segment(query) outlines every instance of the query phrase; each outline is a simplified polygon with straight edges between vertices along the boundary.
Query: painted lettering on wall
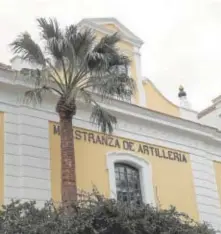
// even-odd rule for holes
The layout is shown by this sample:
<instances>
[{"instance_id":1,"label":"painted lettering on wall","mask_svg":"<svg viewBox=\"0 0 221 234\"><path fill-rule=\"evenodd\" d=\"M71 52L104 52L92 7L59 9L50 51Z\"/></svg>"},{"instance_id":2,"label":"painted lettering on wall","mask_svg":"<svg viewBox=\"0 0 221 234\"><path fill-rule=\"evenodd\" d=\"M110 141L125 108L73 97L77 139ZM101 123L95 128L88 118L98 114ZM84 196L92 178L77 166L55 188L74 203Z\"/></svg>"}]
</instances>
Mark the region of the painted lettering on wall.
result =
<instances>
[{"instance_id":1,"label":"painted lettering on wall","mask_svg":"<svg viewBox=\"0 0 221 234\"><path fill-rule=\"evenodd\" d=\"M147 144L138 142L134 142L129 140L124 139L120 139L119 137L103 134L94 132L90 132L86 130L82 129L75 128L74 131L74 138L77 140L82 140L89 143L102 145L109 146L115 148L122 149L127 151L136 152L152 156L158 157L162 159L172 160L175 161L180 162L187 163L187 158L185 154L181 152L174 150L158 147L154 145ZM60 126L54 124L53 127L53 131L54 135L60 135Z\"/></svg>"}]
</instances>

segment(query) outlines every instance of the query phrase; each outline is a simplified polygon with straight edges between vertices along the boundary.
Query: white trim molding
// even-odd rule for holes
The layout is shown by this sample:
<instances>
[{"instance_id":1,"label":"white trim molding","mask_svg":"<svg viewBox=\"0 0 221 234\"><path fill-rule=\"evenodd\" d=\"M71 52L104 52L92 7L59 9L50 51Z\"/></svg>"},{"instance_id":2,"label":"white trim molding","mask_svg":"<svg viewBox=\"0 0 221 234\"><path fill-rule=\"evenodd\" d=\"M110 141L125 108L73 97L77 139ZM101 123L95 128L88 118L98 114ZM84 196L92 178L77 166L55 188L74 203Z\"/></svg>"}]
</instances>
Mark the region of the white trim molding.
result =
<instances>
[{"instance_id":1,"label":"white trim molding","mask_svg":"<svg viewBox=\"0 0 221 234\"><path fill-rule=\"evenodd\" d=\"M106 160L109 179L110 193L110 197L114 199L116 199L116 193L117 195L116 189L115 170L114 165L115 167L115 163L125 163L134 167L138 169L139 170L140 178L141 189L143 202L147 204L151 204L155 206L155 202L153 185L152 178L152 171L150 163L144 159L136 155L130 153L124 152L110 152L108 153L107 154L107 162Z\"/></svg>"}]
</instances>

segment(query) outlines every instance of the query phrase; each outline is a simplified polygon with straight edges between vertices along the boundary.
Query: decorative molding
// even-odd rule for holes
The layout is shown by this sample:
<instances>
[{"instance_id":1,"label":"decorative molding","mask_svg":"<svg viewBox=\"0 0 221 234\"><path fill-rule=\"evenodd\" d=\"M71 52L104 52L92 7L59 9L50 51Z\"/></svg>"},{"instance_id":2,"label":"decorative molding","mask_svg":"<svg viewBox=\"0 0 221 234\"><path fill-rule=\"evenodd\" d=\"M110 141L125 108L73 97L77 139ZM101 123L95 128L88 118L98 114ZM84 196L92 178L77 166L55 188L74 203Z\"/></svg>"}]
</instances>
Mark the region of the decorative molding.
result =
<instances>
[{"instance_id":1,"label":"decorative molding","mask_svg":"<svg viewBox=\"0 0 221 234\"><path fill-rule=\"evenodd\" d=\"M116 188L115 174L114 165L116 163L125 163L134 167L138 169L140 174L140 179L142 196L143 200L144 203L149 204L155 205L154 190L152 179L152 170L151 165L149 162L142 158L136 155L124 152L109 152L108 154L107 152L106 162L108 172L110 189L110 197L116 199L116 193L117 195Z\"/></svg>"}]
</instances>

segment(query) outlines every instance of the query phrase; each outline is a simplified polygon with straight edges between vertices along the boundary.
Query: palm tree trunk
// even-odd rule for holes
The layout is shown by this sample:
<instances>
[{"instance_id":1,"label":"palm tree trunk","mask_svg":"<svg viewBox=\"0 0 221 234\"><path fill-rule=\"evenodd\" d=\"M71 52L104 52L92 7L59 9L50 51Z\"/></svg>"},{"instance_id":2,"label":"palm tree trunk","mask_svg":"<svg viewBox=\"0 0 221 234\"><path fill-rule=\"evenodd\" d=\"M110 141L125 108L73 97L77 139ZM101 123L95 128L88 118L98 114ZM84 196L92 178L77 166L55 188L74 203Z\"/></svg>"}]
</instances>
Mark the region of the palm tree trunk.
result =
<instances>
[{"instance_id":1,"label":"palm tree trunk","mask_svg":"<svg viewBox=\"0 0 221 234\"><path fill-rule=\"evenodd\" d=\"M61 148L61 186L62 200L63 204L65 203L69 203L77 200L77 196L76 176L75 165L74 144L73 130L72 123L72 116L68 116L62 115L60 113L60 126Z\"/></svg>"}]
</instances>

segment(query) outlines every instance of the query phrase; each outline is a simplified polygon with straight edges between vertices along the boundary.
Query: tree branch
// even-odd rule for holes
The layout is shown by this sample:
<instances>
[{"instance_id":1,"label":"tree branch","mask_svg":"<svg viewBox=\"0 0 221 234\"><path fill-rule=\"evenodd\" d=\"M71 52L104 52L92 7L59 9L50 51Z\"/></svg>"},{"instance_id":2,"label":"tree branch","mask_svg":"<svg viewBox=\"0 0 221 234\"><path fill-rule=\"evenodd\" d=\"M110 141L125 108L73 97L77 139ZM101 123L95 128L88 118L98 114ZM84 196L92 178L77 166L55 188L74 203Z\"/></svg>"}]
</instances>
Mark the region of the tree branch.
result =
<instances>
[{"instance_id":1,"label":"tree branch","mask_svg":"<svg viewBox=\"0 0 221 234\"><path fill-rule=\"evenodd\" d=\"M58 81L51 73L50 75L59 87L64 94L65 91L62 86L63 81L62 80L60 76L55 67L51 64L49 60L46 60L46 62L49 66L55 73L57 75Z\"/></svg>"}]
</instances>

